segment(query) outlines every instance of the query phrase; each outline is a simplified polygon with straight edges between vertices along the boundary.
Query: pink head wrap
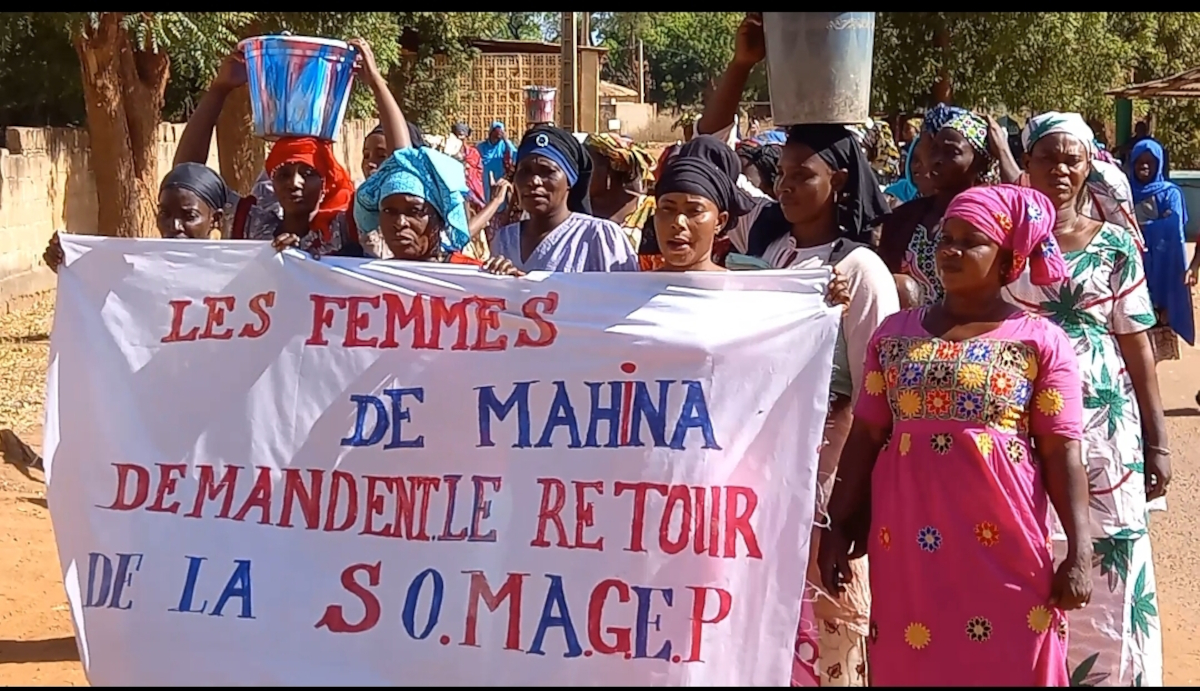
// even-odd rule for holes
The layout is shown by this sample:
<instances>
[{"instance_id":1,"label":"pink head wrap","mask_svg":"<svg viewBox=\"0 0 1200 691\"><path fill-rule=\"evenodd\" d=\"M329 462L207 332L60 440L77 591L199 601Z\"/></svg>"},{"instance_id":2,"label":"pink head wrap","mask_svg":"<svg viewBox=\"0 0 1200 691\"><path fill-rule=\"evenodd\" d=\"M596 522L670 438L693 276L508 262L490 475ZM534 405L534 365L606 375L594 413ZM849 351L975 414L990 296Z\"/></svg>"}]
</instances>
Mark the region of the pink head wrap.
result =
<instances>
[{"instance_id":1,"label":"pink head wrap","mask_svg":"<svg viewBox=\"0 0 1200 691\"><path fill-rule=\"evenodd\" d=\"M1005 280L1006 284L1016 279L1029 263L1031 282L1036 285L1049 285L1063 280L1067 274L1065 262L1053 234L1055 215L1054 207L1046 196L1034 189L1010 185L974 187L956 196L945 212L944 219L957 218L966 221L1000 245L1013 252L1013 266Z\"/></svg>"}]
</instances>

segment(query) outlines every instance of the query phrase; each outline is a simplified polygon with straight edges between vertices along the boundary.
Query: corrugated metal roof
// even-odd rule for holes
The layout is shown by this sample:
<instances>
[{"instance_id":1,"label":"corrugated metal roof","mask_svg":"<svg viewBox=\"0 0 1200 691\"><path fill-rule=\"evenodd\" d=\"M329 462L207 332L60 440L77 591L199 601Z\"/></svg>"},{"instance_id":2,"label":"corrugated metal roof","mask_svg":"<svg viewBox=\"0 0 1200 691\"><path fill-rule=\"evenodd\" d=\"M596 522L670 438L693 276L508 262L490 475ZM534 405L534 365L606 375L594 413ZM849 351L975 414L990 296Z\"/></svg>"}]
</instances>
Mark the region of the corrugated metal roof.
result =
<instances>
[{"instance_id":1,"label":"corrugated metal roof","mask_svg":"<svg viewBox=\"0 0 1200 691\"><path fill-rule=\"evenodd\" d=\"M1121 98L1195 98L1200 97L1200 66L1163 78L1144 82L1106 91L1106 95Z\"/></svg>"},{"instance_id":2,"label":"corrugated metal roof","mask_svg":"<svg viewBox=\"0 0 1200 691\"><path fill-rule=\"evenodd\" d=\"M601 97L620 98L634 98L638 97L638 92L634 89L610 82L601 80L599 84L599 93Z\"/></svg>"},{"instance_id":3,"label":"corrugated metal roof","mask_svg":"<svg viewBox=\"0 0 1200 691\"><path fill-rule=\"evenodd\" d=\"M548 54L561 52L560 44L538 41L479 39L472 39L469 44L484 53L535 53ZM589 50L603 52L607 52L606 48L587 46L578 46L582 50Z\"/></svg>"}]
</instances>

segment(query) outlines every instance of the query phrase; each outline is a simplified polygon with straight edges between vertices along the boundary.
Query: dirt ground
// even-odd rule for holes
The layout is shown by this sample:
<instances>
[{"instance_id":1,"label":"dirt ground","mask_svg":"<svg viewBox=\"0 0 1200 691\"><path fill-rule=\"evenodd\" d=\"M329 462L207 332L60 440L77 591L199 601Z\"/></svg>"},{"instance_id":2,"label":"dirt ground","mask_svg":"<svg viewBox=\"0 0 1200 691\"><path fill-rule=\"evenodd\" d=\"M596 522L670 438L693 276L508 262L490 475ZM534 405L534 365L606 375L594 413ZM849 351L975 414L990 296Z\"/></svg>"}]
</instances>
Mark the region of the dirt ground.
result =
<instances>
[{"instance_id":1,"label":"dirt ground","mask_svg":"<svg viewBox=\"0 0 1200 691\"><path fill-rule=\"evenodd\" d=\"M48 297L29 310L0 317L0 445L4 446L5 462L0 463L0 608L0 685L82 686L87 684L80 664L67 605L40 472L13 462L21 453L4 432L8 429L40 452L44 374L53 303ZM1200 387L1200 350L1184 349L1183 360L1160 365L1159 373L1174 455L1174 477L1169 494L1170 512L1155 514L1153 529L1166 662L1166 685L1200 686L1200 541L1195 540L1195 522L1200 516L1200 412L1193 398Z\"/></svg>"}]
</instances>

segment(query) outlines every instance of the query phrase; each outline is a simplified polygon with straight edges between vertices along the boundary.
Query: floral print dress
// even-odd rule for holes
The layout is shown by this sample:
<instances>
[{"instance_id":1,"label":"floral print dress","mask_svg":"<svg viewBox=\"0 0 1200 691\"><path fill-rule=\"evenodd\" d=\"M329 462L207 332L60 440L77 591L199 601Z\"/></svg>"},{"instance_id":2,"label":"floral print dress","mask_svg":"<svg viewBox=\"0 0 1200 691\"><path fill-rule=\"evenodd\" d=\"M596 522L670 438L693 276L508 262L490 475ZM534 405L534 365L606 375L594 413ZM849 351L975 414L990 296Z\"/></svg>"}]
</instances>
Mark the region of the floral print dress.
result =
<instances>
[{"instance_id":1,"label":"floral print dress","mask_svg":"<svg viewBox=\"0 0 1200 691\"><path fill-rule=\"evenodd\" d=\"M1089 479L1091 530L1094 542L1093 593L1089 606L1070 613L1071 636L1068 660L1073 684L1091 686L1162 686L1162 646L1153 562L1148 529L1140 413L1133 387L1116 336L1147 331L1156 323L1138 246L1127 230L1106 222L1085 249L1064 253L1070 278L1056 286L1032 286L1027 273L1004 291L1011 302L1058 323L1071 339L1082 376L1084 416L1083 456ZM1065 553L1061 531L1056 531L1056 552Z\"/></svg>"},{"instance_id":2,"label":"floral print dress","mask_svg":"<svg viewBox=\"0 0 1200 691\"><path fill-rule=\"evenodd\" d=\"M870 340L862 389L855 408L855 419L892 430L887 446L881 451L872 474L871 538L868 544L872 606L869 639L871 686L1066 686L1066 619L1060 610L1047 605L1053 572L1049 522L1049 501L1038 460L1030 448L1032 435L1056 435L1078 439L1082 433L1079 373L1070 342L1059 327L1035 315L1016 313L988 333L956 343L931 336L921 324L925 309L905 310L886 319Z\"/></svg>"}]
</instances>

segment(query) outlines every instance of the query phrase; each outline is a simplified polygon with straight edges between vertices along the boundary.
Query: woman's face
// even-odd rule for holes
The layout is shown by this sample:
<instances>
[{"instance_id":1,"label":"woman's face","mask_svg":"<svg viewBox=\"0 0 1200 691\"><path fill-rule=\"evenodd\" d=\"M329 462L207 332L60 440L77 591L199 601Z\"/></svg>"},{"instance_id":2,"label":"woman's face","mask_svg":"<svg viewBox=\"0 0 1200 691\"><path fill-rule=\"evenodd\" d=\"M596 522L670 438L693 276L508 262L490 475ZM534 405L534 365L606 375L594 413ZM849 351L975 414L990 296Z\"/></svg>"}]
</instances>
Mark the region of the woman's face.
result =
<instances>
[{"instance_id":1,"label":"woman's face","mask_svg":"<svg viewBox=\"0 0 1200 691\"><path fill-rule=\"evenodd\" d=\"M420 261L426 260L434 254L440 245L441 218L433 208L423 198L408 194L393 194L384 198L380 205L380 229L385 243L397 259Z\"/></svg>"},{"instance_id":2,"label":"woman's face","mask_svg":"<svg viewBox=\"0 0 1200 691\"><path fill-rule=\"evenodd\" d=\"M1149 151L1145 151L1134 160L1134 170L1135 176L1140 183L1147 184L1153 181L1157 172L1159 165L1158 159Z\"/></svg>"},{"instance_id":3,"label":"woman's face","mask_svg":"<svg viewBox=\"0 0 1200 691\"><path fill-rule=\"evenodd\" d=\"M1025 166L1032 187L1045 195L1059 208L1075 203L1082 191L1090 170L1090 162L1086 147L1079 140L1064 133L1054 133L1039 139L1025 157Z\"/></svg>"},{"instance_id":4,"label":"woman's face","mask_svg":"<svg viewBox=\"0 0 1200 691\"><path fill-rule=\"evenodd\" d=\"M1007 262L1011 262L1011 254L1003 251L992 239L968 222L958 218L946 218L943 223L935 257L937 273L947 294L977 293L992 286L998 292L1001 286Z\"/></svg>"},{"instance_id":5,"label":"woman's face","mask_svg":"<svg viewBox=\"0 0 1200 691\"><path fill-rule=\"evenodd\" d=\"M224 210L212 208L191 190L179 188L168 188L160 191L157 220L157 227L161 237L169 239L220 239Z\"/></svg>"},{"instance_id":6,"label":"woman's face","mask_svg":"<svg viewBox=\"0 0 1200 691\"><path fill-rule=\"evenodd\" d=\"M927 135L917 140L910 163L912 181L921 196L930 196L936 192L930 173L930 163L935 145L934 137Z\"/></svg>"},{"instance_id":7,"label":"woman's face","mask_svg":"<svg viewBox=\"0 0 1200 691\"><path fill-rule=\"evenodd\" d=\"M375 133L364 138L362 156L362 170L364 178L369 177L387 158L391 152L387 149L385 137L380 133Z\"/></svg>"},{"instance_id":8,"label":"woman's face","mask_svg":"<svg viewBox=\"0 0 1200 691\"><path fill-rule=\"evenodd\" d=\"M521 159L517 166L514 178L514 185L518 192L518 197L521 208L532 216L544 216L566 206L570 185L567 176L555 162L545 157L537 155L530 155Z\"/></svg>"},{"instance_id":9,"label":"woman's face","mask_svg":"<svg viewBox=\"0 0 1200 691\"><path fill-rule=\"evenodd\" d=\"M488 141L494 144L504 137L504 129L497 127L489 131Z\"/></svg>"},{"instance_id":10,"label":"woman's face","mask_svg":"<svg viewBox=\"0 0 1200 691\"><path fill-rule=\"evenodd\" d=\"M836 193L840 192L846 182L847 174L845 170L834 170L820 158L805 144L788 142L783 148L774 189L787 222L795 224L810 221L826 213L834 203Z\"/></svg>"},{"instance_id":11,"label":"woman's face","mask_svg":"<svg viewBox=\"0 0 1200 691\"><path fill-rule=\"evenodd\" d=\"M722 211L710 200L702 196L680 192L665 193L657 198L654 219L654 227L660 251L667 266L682 270L696 266L711 258L714 240L728 220L728 213Z\"/></svg>"},{"instance_id":12,"label":"woman's face","mask_svg":"<svg viewBox=\"0 0 1200 691\"><path fill-rule=\"evenodd\" d=\"M307 163L291 162L279 166L271 175L274 191L278 201L285 214L311 215L317 208L322 198L323 181L319 172Z\"/></svg>"},{"instance_id":13,"label":"woman's face","mask_svg":"<svg viewBox=\"0 0 1200 691\"><path fill-rule=\"evenodd\" d=\"M975 150L961 133L951 128L942 128L934 138L929 164L929 173L933 187L938 191L947 191L956 192L970 187L974 183L976 160Z\"/></svg>"}]
</instances>

